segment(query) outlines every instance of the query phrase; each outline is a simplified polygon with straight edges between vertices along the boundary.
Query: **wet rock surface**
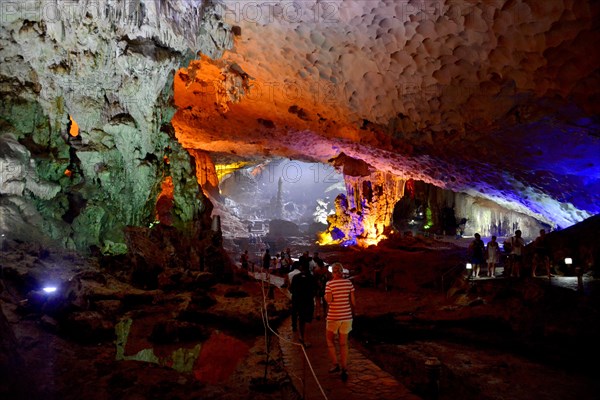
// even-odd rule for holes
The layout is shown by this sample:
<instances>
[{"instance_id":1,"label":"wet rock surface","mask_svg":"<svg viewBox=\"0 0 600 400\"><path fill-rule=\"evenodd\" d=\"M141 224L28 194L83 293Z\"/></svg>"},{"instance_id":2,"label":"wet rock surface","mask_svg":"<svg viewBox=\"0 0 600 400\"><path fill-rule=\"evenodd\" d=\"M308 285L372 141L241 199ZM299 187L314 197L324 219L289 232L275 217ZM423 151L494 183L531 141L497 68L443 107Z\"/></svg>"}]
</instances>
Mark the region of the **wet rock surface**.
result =
<instances>
[{"instance_id":1,"label":"wet rock surface","mask_svg":"<svg viewBox=\"0 0 600 400\"><path fill-rule=\"evenodd\" d=\"M220 283L215 278L193 288L141 289L103 269L97 261L55 249L44 249L41 261L39 247L17 242L4 242L2 262L2 333L1 337L3 374L0 391L5 399L20 399L47 398L51 399L164 398L210 398L237 399L252 396L258 398L296 398L293 389L288 385L285 371L274 362L265 373L264 329L261 314L262 295L259 285L242 276L228 283ZM278 293L270 303L270 316L274 325L288 314L289 299ZM51 278L57 288L55 293L45 293L42 288ZM267 384L277 387L277 397L262 390L262 385ZM277 347L271 347L272 357L276 358Z\"/></svg>"}]
</instances>

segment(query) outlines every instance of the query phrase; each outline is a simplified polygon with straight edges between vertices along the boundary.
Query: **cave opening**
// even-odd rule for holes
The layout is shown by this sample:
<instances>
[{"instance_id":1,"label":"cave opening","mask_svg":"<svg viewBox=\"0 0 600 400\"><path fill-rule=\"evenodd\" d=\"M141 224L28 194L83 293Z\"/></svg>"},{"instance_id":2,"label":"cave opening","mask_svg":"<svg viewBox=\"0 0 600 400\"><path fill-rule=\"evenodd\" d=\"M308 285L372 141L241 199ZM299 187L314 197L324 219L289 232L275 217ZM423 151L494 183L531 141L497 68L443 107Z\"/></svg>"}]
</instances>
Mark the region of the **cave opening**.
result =
<instances>
[{"instance_id":1,"label":"cave opening","mask_svg":"<svg viewBox=\"0 0 600 400\"><path fill-rule=\"evenodd\" d=\"M334 200L340 194L345 192L344 177L332 166L327 164L282 158L273 158L254 162L216 163L215 168L219 182L219 198L212 200L217 203L215 212L228 213L227 218L223 218L223 238L232 240L239 246L247 248L249 244L263 243L268 247L282 249L291 242L306 245L313 244L317 233L327 228L327 216L334 213Z\"/></svg>"}]
</instances>

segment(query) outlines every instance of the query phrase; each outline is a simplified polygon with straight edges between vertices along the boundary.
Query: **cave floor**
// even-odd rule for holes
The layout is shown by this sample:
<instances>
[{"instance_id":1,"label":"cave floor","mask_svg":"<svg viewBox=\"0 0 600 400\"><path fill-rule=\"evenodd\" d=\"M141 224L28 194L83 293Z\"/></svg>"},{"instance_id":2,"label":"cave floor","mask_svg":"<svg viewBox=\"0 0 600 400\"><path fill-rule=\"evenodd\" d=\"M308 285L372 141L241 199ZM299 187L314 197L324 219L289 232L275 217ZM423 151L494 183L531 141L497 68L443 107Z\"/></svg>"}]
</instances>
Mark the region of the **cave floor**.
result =
<instances>
[{"instance_id":1,"label":"cave floor","mask_svg":"<svg viewBox=\"0 0 600 400\"><path fill-rule=\"evenodd\" d=\"M307 346L303 348L298 341L297 333L292 332L290 319L287 319L279 330L279 343L282 349L285 367L299 393L306 399L312 399L327 398L331 400L357 399L372 400L415 400L419 399L389 373L383 370L352 345L349 347L348 380L343 382L339 373L328 373L331 365L327 352L327 346L325 338L325 323L323 319L312 321L306 333L306 340ZM340 347L336 339L336 347Z\"/></svg>"}]
</instances>

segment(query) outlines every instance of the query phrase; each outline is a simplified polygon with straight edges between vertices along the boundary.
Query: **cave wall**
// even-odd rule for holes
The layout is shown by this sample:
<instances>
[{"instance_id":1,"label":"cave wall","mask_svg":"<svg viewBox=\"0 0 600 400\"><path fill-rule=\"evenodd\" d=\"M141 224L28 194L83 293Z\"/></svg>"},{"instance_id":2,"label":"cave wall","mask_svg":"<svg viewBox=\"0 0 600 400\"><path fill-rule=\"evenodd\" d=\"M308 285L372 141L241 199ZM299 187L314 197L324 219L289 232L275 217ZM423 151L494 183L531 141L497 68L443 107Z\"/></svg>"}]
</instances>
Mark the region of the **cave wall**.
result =
<instances>
[{"instance_id":1,"label":"cave wall","mask_svg":"<svg viewBox=\"0 0 600 400\"><path fill-rule=\"evenodd\" d=\"M146 225L155 220L155 205L162 181L167 174L173 176L175 224L184 224L196 218L209 207L196 182L194 162L174 137L170 121L174 112L172 97L173 75L178 68L200 53L216 57L232 43L229 29L207 2L149 1L36 1L3 3L0 36L0 93L3 99L0 111L0 139L2 231L16 237L26 238L28 233L9 228L13 222L42 232L62 245L83 250L98 246L109 252L121 252L125 249L123 228L128 225ZM70 117L80 126L79 137L68 135Z\"/></svg>"},{"instance_id":2,"label":"cave wall","mask_svg":"<svg viewBox=\"0 0 600 400\"><path fill-rule=\"evenodd\" d=\"M194 218L204 206L187 151L218 152L246 159L281 157L323 162L344 153L400 180L414 179L475 198L488 200L556 227L570 226L600 212L599 118L597 105L598 61L593 43L598 42L598 2L557 0L545 2L526 0L483 2L415 2L401 0L249 3L225 0L215 5L209 1L30 0L1 3L0 34L0 135L6 156L2 156L2 229L16 221L39 228L69 247L86 248L93 244L123 249L122 226L150 224L156 215L153 208L165 174L173 174L173 208L179 224ZM80 125L79 138L69 138L70 116ZM196 170L203 170L205 163L196 159Z\"/></svg>"},{"instance_id":3,"label":"cave wall","mask_svg":"<svg viewBox=\"0 0 600 400\"><path fill-rule=\"evenodd\" d=\"M423 214L417 217L421 222L414 228L423 232L428 231L435 234L454 235L459 224L463 235L471 236L478 233L484 237L497 236L512 236L517 229L521 230L524 238L533 239L538 236L540 228L550 231L549 226L530 216L504 207L494 202L462 192L455 192L431 185L425 182L410 180L405 186L405 191L402 200L404 213L396 214L395 225L402 228L411 228L402 223L415 217L415 212L419 211ZM447 220L452 218L454 223ZM461 220L466 222L460 225ZM426 225L430 226L424 229Z\"/></svg>"}]
</instances>

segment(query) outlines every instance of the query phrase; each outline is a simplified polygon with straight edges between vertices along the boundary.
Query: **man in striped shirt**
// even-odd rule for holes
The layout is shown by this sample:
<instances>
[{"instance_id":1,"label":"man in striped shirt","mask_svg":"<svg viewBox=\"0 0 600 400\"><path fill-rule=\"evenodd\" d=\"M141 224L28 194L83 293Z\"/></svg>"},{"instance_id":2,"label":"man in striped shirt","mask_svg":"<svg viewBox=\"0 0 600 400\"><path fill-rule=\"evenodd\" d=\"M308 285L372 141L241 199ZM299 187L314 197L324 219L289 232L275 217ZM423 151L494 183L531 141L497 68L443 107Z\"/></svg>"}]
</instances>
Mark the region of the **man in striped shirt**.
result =
<instances>
[{"instance_id":1,"label":"man in striped shirt","mask_svg":"<svg viewBox=\"0 0 600 400\"><path fill-rule=\"evenodd\" d=\"M353 312L355 305L354 287L351 281L343 278L343 266L339 263L333 263L332 268L333 279L326 283L325 294L325 299L328 304L328 310L326 326L326 336L329 355L333 365L329 372L339 372L341 367L341 377L343 381L347 380L348 335L352 328ZM334 339L336 333L339 333L340 355L339 364L336 354Z\"/></svg>"}]
</instances>

